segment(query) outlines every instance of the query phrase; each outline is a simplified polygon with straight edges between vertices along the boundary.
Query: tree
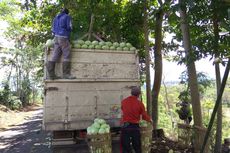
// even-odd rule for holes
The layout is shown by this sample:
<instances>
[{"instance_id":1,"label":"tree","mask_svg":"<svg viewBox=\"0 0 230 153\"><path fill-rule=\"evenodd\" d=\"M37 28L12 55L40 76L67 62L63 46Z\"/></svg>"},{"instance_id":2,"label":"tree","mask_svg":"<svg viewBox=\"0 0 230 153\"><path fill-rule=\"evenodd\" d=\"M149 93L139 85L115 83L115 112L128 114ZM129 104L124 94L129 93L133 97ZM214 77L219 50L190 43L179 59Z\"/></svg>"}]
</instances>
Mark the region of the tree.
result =
<instances>
[{"instance_id":1,"label":"tree","mask_svg":"<svg viewBox=\"0 0 230 153\"><path fill-rule=\"evenodd\" d=\"M189 81L190 90L193 114L194 121L194 125L198 127L203 127L202 122L202 117L200 100L198 88L197 78L196 74L196 70L195 66L194 59L191 58L193 53L191 46L190 36L189 31L189 25L187 20L186 7L186 3L183 1L179 0L180 9L181 25L181 29L183 37L184 48L186 53L186 55L188 62L186 66L187 66ZM195 152L197 152L199 151L201 147L200 145L203 140L204 139L199 139L199 134L197 130L196 130L194 142Z\"/></svg>"}]
</instances>

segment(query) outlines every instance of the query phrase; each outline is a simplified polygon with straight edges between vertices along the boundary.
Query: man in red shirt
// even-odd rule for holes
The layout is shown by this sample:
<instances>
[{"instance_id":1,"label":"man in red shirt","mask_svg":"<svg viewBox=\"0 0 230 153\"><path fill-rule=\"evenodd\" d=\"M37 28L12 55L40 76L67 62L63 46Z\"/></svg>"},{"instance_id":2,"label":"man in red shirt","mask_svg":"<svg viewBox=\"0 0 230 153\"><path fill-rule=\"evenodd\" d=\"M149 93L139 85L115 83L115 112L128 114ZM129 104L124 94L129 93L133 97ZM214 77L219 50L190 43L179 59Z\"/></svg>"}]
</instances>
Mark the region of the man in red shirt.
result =
<instances>
[{"instance_id":1,"label":"man in red shirt","mask_svg":"<svg viewBox=\"0 0 230 153\"><path fill-rule=\"evenodd\" d=\"M145 120L152 123L152 121L149 115L146 113L145 108L142 102L139 100L138 99L141 93L140 89L137 87L133 87L131 90L131 96L128 97L123 100L122 100L121 104L122 116L121 121L122 125L121 132L121 149L122 153L131 153L132 151L130 143L131 144L132 143L133 148L135 151L135 153L141 153L141 146L140 133L139 122L141 118L144 120Z\"/></svg>"}]
</instances>

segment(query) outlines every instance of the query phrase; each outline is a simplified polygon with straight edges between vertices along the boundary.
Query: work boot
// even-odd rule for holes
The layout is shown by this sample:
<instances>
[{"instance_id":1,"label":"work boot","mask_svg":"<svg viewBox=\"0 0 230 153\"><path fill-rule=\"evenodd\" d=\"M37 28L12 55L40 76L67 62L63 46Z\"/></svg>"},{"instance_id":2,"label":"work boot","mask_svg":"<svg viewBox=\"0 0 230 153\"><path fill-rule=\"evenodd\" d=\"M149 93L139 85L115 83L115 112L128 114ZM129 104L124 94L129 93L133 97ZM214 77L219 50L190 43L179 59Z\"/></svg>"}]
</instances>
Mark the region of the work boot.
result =
<instances>
[{"instance_id":1,"label":"work boot","mask_svg":"<svg viewBox=\"0 0 230 153\"><path fill-rule=\"evenodd\" d=\"M56 79L60 79L60 77L57 77L55 74L55 65L56 63L52 61L48 61L47 66L46 64L47 68L48 75L49 77L48 78L52 80Z\"/></svg>"},{"instance_id":2,"label":"work boot","mask_svg":"<svg viewBox=\"0 0 230 153\"><path fill-rule=\"evenodd\" d=\"M73 76L72 77L70 73L71 69L70 62L63 62L63 66L62 64L63 68L63 79L75 79L77 78Z\"/></svg>"}]
</instances>

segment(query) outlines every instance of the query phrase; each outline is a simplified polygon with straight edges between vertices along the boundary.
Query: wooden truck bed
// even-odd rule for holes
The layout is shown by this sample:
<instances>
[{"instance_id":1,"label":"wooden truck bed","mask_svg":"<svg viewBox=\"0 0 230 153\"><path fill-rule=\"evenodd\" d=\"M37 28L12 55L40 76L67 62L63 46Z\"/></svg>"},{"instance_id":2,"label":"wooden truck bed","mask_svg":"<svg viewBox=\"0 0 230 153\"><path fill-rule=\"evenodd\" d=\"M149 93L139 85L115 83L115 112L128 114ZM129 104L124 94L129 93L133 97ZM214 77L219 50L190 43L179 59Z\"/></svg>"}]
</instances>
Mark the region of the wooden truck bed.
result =
<instances>
[{"instance_id":1,"label":"wooden truck bed","mask_svg":"<svg viewBox=\"0 0 230 153\"><path fill-rule=\"evenodd\" d=\"M72 49L72 58L71 60L72 64L71 71L72 75L77 77L77 79L71 80L62 79L54 80L44 80L44 109L43 128L46 130L56 131L61 130L71 130L86 129L91 124L95 118L102 118L107 120L111 127L119 127L121 114L120 109L120 103L122 99L130 95L130 88L133 86L140 86L138 65L139 61L136 52L126 51L95 50L80 49ZM56 72L60 77L62 74L62 65L60 60L56 67ZM51 52L47 56L46 61L50 58Z\"/></svg>"}]
</instances>

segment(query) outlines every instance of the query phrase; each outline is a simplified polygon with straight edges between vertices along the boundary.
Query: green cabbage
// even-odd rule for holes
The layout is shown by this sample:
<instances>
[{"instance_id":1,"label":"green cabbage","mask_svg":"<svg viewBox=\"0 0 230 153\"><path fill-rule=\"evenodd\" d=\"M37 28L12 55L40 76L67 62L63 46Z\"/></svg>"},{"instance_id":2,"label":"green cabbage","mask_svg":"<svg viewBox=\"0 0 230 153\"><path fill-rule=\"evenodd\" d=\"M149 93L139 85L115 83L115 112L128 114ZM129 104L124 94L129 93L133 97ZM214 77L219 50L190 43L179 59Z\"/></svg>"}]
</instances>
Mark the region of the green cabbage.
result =
<instances>
[{"instance_id":1,"label":"green cabbage","mask_svg":"<svg viewBox=\"0 0 230 153\"><path fill-rule=\"evenodd\" d=\"M95 47L95 46L91 44L91 45L88 46L89 49L94 49Z\"/></svg>"},{"instance_id":2,"label":"green cabbage","mask_svg":"<svg viewBox=\"0 0 230 153\"><path fill-rule=\"evenodd\" d=\"M130 48L132 47L131 43L126 43L126 46Z\"/></svg>"},{"instance_id":3,"label":"green cabbage","mask_svg":"<svg viewBox=\"0 0 230 153\"><path fill-rule=\"evenodd\" d=\"M135 47L131 47L130 50L131 51L135 51L137 49Z\"/></svg>"},{"instance_id":4,"label":"green cabbage","mask_svg":"<svg viewBox=\"0 0 230 153\"><path fill-rule=\"evenodd\" d=\"M88 40L86 41L85 42L86 45L91 45L91 41Z\"/></svg>"},{"instance_id":5,"label":"green cabbage","mask_svg":"<svg viewBox=\"0 0 230 153\"><path fill-rule=\"evenodd\" d=\"M101 49L105 50L109 50L109 46L106 45L101 47L103 48Z\"/></svg>"},{"instance_id":6,"label":"green cabbage","mask_svg":"<svg viewBox=\"0 0 230 153\"><path fill-rule=\"evenodd\" d=\"M124 47L123 50L125 51L129 51L129 48L128 47Z\"/></svg>"},{"instance_id":7,"label":"green cabbage","mask_svg":"<svg viewBox=\"0 0 230 153\"><path fill-rule=\"evenodd\" d=\"M88 45L84 44L81 46L81 48L86 49L88 49Z\"/></svg>"},{"instance_id":8,"label":"green cabbage","mask_svg":"<svg viewBox=\"0 0 230 153\"><path fill-rule=\"evenodd\" d=\"M110 46L114 45L110 42L105 42L106 45L110 47Z\"/></svg>"},{"instance_id":9,"label":"green cabbage","mask_svg":"<svg viewBox=\"0 0 230 153\"><path fill-rule=\"evenodd\" d=\"M81 45L79 44L74 44L74 48L81 48Z\"/></svg>"},{"instance_id":10,"label":"green cabbage","mask_svg":"<svg viewBox=\"0 0 230 153\"><path fill-rule=\"evenodd\" d=\"M139 123L140 127L147 127L148 125L147 121L143 120L142 119Z\"/></svg>"},{"instance_id":11,"label":"green cabbage","mask_svg":"<svg viewBox=\"0 0 230 153\"><path fill-rule=\"evenodd\" d=\"M99 45L103 46L104 44L105 46L105 42L101 41L103 42L99 42Z\"/></svg>"},{"instance_id":12,"label":"green cabbage","mask_svg":"<svg viewBox=\"0 0 230 153\"><path fill-rule=\"evenodd\" d=\"M122 47L122 48L126 46L126 45L123 41L121 44L120 42L120 47Z\"/></svg>"},{"instance_id":13,"label":"green cabbage","mask_svg":"<svg viewBox=\"0 0 230 153\"><path fill-rule=\"evenodd\" d=\"M82 45L84 44L84 41L82 40L77 40L76 43ZM75 41L74 42L75 44Z\"/></svg>"},{"instance_id":14,"label":"green cabbage","mask_svg":"<svg viewBox=\"0 0 230 153\"><path fill-rule=\"evenodd\" d=\"M114 42L113 45L114 47L118 47L119 45L119 43L118 42Z\"/></svg>"},{"instance_id":15,"label":"green cabbage","mask_svg":"<svg viewBox=\"0 0 230 153\"><path fill-rule=\"evenodd\" d=\"M103 134L107 132L106 131L104 128L100 128L98 132L99 134Z\"/></svg>"},{"instance_id":16,"label":"green cabbage","mask_svg":"<svg viewBox=\"0 0 230 153\"><path fill-rule=\"evenodd\" d=\"M92 44L94 45L98 45L100 43L97 41L93 41Z\"/></svg>"},{"instance_id":17,"label":"green cabbage","mask_svg":"<svg viewBox=\"0 0 230 153\"><path fill-rule=\"evenodd\" d=\"M98 122L94 122L92 126L93 127L99 129L100 128L100 124Z\"/></svg>"},{"instance_id":18,"label":"green cabbage","mask_svg":"<svg viewBox=\"0 0 230 153\"><path fill-rule=\"evenodd\" d=\"M95 49L102 49L102 46L101 45L97 45L96 44Z\"/></svg>"},{"instance_id":19,"label":"green cabbage","mask_svg":"<svg viewBox=\"0 0 230 153\"><path fill-rule=\"evenodd\" d=\"M111 46L110 49L111 50L116 50L116 47L115 46Z\"/></svg>"},{"instance_id":20,"label":"green cabbage","mask_svg":"<svg viewBox=\"0 0 230 153\"><path fill-rule=\"evenodd\" d=\"M122 51L122 47L117 47L116 50L121 51Z\"/></svg>"}]
</instances>

